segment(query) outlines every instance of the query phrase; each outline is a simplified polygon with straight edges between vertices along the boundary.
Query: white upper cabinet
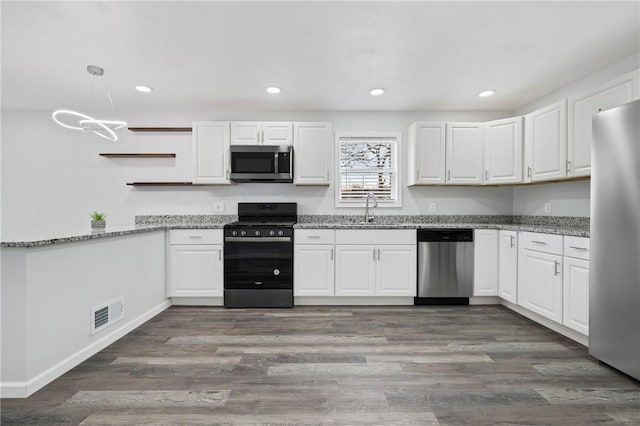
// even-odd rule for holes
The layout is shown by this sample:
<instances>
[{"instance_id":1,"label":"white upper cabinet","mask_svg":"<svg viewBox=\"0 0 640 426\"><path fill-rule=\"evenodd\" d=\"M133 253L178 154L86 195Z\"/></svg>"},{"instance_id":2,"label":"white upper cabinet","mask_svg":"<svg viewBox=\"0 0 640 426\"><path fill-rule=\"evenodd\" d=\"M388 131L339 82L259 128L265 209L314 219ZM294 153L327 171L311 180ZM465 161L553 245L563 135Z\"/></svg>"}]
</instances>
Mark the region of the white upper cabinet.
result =
<instances>
[{"instance_id":1,"label":"white upper cabinet","mask_svg":"<svg viewBox=\"0 0 640 426\"><path fill-rule=\"evenodd\" d=\"M291 122L231 122L231 145L292 145L292 136L293 126Z\"/></svg>"},{"instance_id":2,"label":"white upper cabinet","mask_svg":"<svg viewBox=\"0 0 640 426\"><path fill-rule=\"evenodd\" d=\"M567 127L566 116L566 100L562 100L525 116L525 178L525 182L561 179L567 177L566 154Z\"/></svg>"},{"instance_id":3,"label":"white upper cabinet","mask_svg":"<svg viewBox=\"0 0 640 426\"><path fill-rule=\"evenodd\" d=\"M293 156L294 166L294 184L299 185L326 185L330 184L332 154L331 123L314 122L308 123L293 123L293 132L294 152Z\"/></svg>"},{"instance_id":4,"label":"white upper cabinet","mask_svg":"<svg viewBox=\"0 0 640 426\"><path fill-rule=\"evenodd\" d=\"M568 153L567 164L569 177L584 176L590 176L591 170L592 117L600 111L615 107L631 101L640 97L640 86L639 81L640 70L624 75L598 87L593 88L568 98Z\"/></svg>"},{"instance_id":5,"label":"white upper cabinet","mask_svg":"<svg viewBox=\"0 0 640 426\"><path fill-rule=\"evenodd\" d=\"M446 123L446 163L447 167L446 184L483 184L483 159L484 155L483 142L483 123L477 123Z\"/></svg>"},{"instance_id":6,"label":"white upper cabinet","mask_svg":"<svg viewBox=\"0 0 640 426\"><path fill-rule=\"evenodd\" d=\"M416 122L411 125L409 129L409 139L408 144L409 148L408 175L408 185L431 184L445 184L445 154L446 150L445 139L445 123L434 123Z\"/></svg>"},{"instance_id":7,"label":"white upper cabinet","mask_svg":"<svg viewBox=\"0 0 640 426\"><path fill-rule=\"evenodd\" d=\"M506 119L493 121L485 123L485 168L484 183L489 184L512 183L522 182L522 165L523 159L522 152L523 140L522 117L514 117Z\"/></svg>"},{"instance_id":8,"label":"white upper cabinet","mask_svg":"<svg viewBox=\"0 0 640 426\"><path fill-rule=\"evenodd\" d=\"M229 122L204 122L198 121L192 123L192 150L193 162L192 160L193 180L193 184L230 184L229 175Z\"/></svg>"}]
</instances>

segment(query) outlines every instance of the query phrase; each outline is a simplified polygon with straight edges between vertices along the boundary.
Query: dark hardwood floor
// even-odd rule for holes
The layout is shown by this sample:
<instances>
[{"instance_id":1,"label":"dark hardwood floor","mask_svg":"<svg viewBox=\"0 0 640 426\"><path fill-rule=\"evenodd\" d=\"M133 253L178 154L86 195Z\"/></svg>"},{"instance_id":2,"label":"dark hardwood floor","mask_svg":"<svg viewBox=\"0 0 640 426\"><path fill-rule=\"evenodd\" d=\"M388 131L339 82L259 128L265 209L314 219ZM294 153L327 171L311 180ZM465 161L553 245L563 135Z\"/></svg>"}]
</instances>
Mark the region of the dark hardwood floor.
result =
<instances>
[{"instance_id":1,"label":"dark hardwood floor","mask_svg":"<svg viewBox=\"0 0 640 426\"><path fill-rule=\"evenodd\" d=\"M297 307L291 310L231 310L203 307L172 307L28 398L2 400L1 425L108 424L212 424L239 425L268 424L388 425L599 424L640 424L640 383L592 359L585 348L500 306L448 307Z\"/></svg>"}]
</instances>

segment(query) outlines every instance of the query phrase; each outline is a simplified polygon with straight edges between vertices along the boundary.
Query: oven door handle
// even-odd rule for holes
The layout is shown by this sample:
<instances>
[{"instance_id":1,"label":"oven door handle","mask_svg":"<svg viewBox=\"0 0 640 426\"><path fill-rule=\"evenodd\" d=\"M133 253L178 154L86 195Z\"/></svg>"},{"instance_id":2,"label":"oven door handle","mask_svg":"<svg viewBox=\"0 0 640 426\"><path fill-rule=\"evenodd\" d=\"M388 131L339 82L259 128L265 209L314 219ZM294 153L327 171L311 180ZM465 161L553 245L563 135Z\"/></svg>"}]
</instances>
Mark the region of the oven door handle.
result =
<instances>
[{"instance_id":1,"label":"oven door handle","mask_svg":"<svg viewBox=\"0 0 640 426\"><path fill-rule=\"evenodd\" d=\"M291 237L225 237L225 242L266 242L264 243L271 242L291 242Z\"/></svg>"}]
</instances>

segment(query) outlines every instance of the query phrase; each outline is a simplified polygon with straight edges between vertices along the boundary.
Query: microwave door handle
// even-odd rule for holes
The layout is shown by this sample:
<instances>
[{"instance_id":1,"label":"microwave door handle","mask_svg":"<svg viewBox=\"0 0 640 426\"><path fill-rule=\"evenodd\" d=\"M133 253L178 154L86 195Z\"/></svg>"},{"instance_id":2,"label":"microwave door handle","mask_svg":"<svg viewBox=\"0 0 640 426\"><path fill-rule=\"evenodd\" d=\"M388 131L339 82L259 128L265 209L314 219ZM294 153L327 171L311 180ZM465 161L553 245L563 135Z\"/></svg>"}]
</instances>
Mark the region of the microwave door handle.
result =
<instances>
[{"instance_id":1,"label":"microwave door handle","mask_svg":"<svg viewBox=\"0 0 640 426\"><path fill-rule=\"evenodd\" d=\"M274 156L274 173L277 174L278 174L279 170L278 171L278 166L279 154L277 151Z\"/></svg>"}]
</instances>

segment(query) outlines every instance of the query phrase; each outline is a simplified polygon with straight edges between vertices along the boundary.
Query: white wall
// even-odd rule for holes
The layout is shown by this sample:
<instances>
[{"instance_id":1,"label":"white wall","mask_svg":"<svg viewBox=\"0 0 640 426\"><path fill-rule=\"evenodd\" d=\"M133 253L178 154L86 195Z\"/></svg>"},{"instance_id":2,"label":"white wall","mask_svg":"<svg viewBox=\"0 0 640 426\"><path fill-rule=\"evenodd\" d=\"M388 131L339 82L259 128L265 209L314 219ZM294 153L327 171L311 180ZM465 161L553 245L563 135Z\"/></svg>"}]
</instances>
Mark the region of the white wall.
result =
<instances>
[{"instance_id":1,"label":"white wall","mask_svg":"<svg viewBox=\"0 0 640 426\"><path fill-rule=\"evenodd\" d=\"M564 182L550 183L519 187L515 187L513 193L513 215L563 216L574 216L589 217L590 181L578 181L576 182ZM547 202L551 203L551 213L544 213L544 206Z\"/></svg>"},{"instance_id":2,"label":"white wall","mask_svg":"<svg viewBox=\"0 0 640 426\"><path fill-rule=\"evenodd\" d=\"M191 134L132 133L121 129L119 142L110 142L93 135L62 128L53 122L48 111L2 111L3 240L42 238L87 231L89 227L89 214L95 210L107 212L108 226L132 225L136 214L213 214L213 202L225 202L225 214L235 214L237 201L298 201L300 214L361 214L363 209L335 208L333 187L299 187L289 184L239 184L227 187L134 187L124 185L132 181L191 181ZM193 120L331 121L334 130L378 130L401 131L405 142L408 127L412 121L484 121L509 116L507 112L308 112L291 111L271 112L230 111L223 113L212 111L119 111L118 117L126 119L130 126L190 126ZM437 214L512 214L512 188L446 188L428 187L408 188L403 185L403 208L377 209L376 214L426 214L428 202L437 202ZM110 159L98 156L99 152L176 152L175 159L134 158ZM407 151L402 147L403 163L406 169Z\"/></svg>"}]
</instances>

